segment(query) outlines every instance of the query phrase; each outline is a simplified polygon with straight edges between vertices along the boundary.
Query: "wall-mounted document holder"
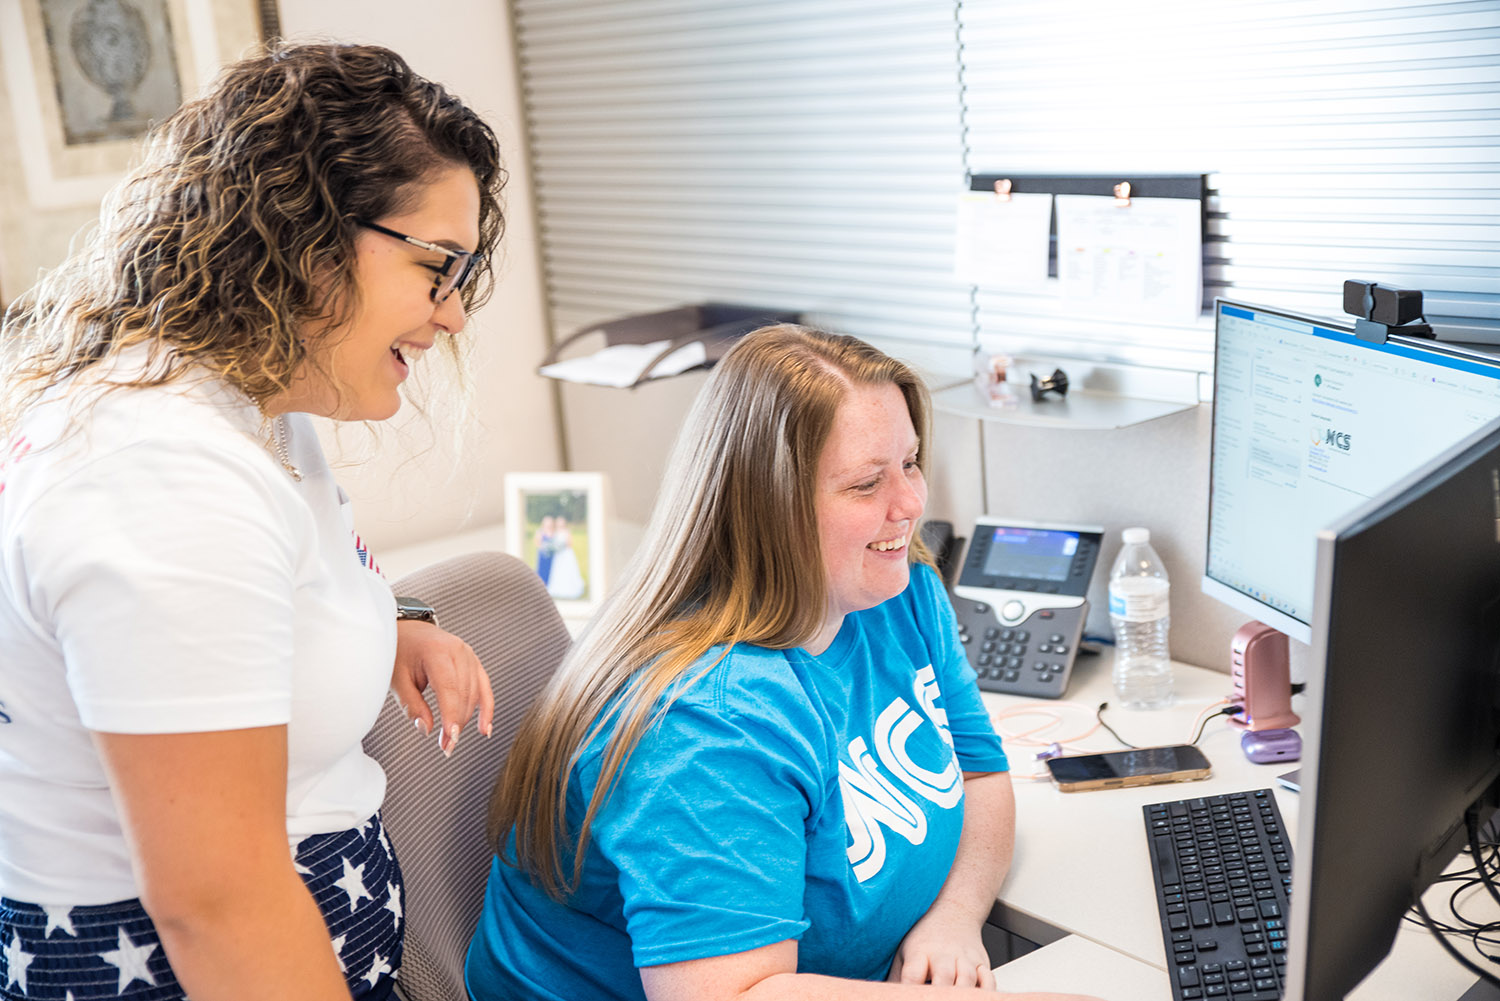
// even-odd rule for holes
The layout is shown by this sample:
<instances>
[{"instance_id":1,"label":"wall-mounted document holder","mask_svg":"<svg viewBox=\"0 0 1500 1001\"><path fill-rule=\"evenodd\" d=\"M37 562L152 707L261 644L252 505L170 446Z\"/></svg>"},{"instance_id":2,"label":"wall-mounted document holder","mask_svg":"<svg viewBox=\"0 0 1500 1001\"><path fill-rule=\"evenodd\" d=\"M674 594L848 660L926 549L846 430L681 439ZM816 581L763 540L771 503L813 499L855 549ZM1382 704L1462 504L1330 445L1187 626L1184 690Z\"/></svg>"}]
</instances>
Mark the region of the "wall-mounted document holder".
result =
<instances>
[{"instance_id":1,"label":"wall-mounted document holder","mask_svg":"<svg viewBox=\"0 0 1500 1001\"><path fill-rule=\"evenodd\" d=\"M1015 318L1053 315L1181 329L1199 326L1204 310L1205 228L1208 175L1048 175L995 173L969 174L958 197L955 236L955 275L976 289L975 333L1000 333Z\"/></svg>"},{"instance_id":2,"label":"wall-mounted document holder","mask_svg":"<svg viewBox=\"0 0 1500 1001\"><path fill-rule=\"evenodd\" d=\"M1033 193L1110 196L1194 199L1205 202L1208 194L1207 174L1155 175L1057 175L980 173L970 175L970 189L974 191L994 191L1002 197L1007 194ZM1116 191L1120 184L1128 184L1128 190Z\"/></svg>"},{"instance_id":3,"label":"wall-mounted document holder","mask_svg":"<svg viewBox=\"0 0 1500 1001\"><path fill-rule=\"evenodd\" d=\"M555 345L543 361L539 374L562 380L628 388L693 369L711 367L742 335L767 324L801 322L798 312L716 303L703 303L652 313L624 317L584 327ZM592 354L560 360L566 350L593 335L603 335L604 347Z\"/></svg>"},{"instance_id":4,"label":"wall-mounted document holder","mask_svg":"<svg viewBox=\"0 0 1500 1001\"><path fill-rule=\"evenodd\" d=\"M973 192L992 192L998 200L1008 201L1015 195L1079 195L1112 197L1116 207L1129 208L1134 198L1165 198L1197 201L1200 205L1198 228L1202 236L1205 217L1202 206L1206 206L1209 193L1207 174L1136 175L1064 175L977 173L969 176L969 190ZM1058 219L1054 209L1050 235L1052 243L1048 273L1056 277Z\"/></svg>"}]
</instances>

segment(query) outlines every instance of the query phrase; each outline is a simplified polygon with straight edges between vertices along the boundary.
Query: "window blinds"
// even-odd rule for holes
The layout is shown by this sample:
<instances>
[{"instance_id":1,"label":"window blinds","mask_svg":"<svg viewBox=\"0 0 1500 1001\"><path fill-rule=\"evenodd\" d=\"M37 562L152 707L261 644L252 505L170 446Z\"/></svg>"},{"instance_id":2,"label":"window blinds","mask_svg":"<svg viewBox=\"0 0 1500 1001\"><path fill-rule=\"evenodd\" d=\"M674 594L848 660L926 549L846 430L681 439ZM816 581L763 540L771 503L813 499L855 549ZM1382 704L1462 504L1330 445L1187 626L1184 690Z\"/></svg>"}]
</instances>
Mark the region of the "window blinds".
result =
<instances>
[{"instance_id":1,"label":"window blinds","mask_svg":"<svg viewBox=\"0 0 1500 1001\"><path fill-rule=\"evenodd\" d=\"M1408 0L1162 0L1138 6L1098 0L964 0L961 17L967 123L967 167L975 172L1203 172L1209 174L1204 297L1223 295L1320 314L1341 315L1342 280L1359 277L1424 290L1427 313L1449 339L1500 338L1500 2L1414 3ZM1017 329L1069 352L1207 369L1211 368L1212 328L1207 316L1196 326L1147 328L1070 319L1051 300L979 291L982 333L1000 336Z\"/></svg>"},{"instance_id":2,"label":"window blinds","mask_svg":"<svg viewBox=\"0 0 1500 1001\"><path fill-rule=\"evenodd\" d=\"M518 0L514 6L549 296L558 335L591 321L708 299L799 310L830 329L878 338L968 344L971 339L969 288L953 277L953 198L962 176L953 7L946 4L906 0Z\"/></svg>"},{"instance_id":3,"label":"window blinds","mask_svg":"<svg viewBox=\"0 0 1500 1001\"><path fill-rule=\"evenodd\" d=\"M973 289L953 278L954 201L966 173L1209 173L1205 292L1337 316L1341 281L1354 276L1426 290L1428 315L1449 337L1500 338L1500 0L1439 3L1381 0L1166 0L1123 6L1111 0L966 0L957 6L919 0L514 0L514 10L550 304L558 336L594 320L708 299L798 309L823 326L885 341L968 347L975 333L1010 347L1207 371L1211 365L1212 323L1164 326L1071 317L1053 297Z\"/></svg>"}]
</instances>

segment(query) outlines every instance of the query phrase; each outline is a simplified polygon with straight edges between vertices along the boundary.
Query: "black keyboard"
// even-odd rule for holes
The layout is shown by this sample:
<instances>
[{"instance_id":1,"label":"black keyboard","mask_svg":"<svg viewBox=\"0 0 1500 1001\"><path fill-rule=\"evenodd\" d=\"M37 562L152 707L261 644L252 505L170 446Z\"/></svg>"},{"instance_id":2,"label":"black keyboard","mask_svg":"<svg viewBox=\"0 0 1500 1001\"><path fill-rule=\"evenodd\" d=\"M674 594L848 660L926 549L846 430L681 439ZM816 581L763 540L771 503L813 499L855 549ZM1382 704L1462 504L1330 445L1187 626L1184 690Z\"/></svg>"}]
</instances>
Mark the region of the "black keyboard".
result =
<instances>
[{"instance_id":1,"label":"black keyboard","mask_svg":"<svg viewBox=\"0 0 1500 1001\"><path fill-rule=\"evenodd\" d=\"M1281 998L1285 972L1286 920L1292 868L1291 849L1272 790L1264 789L1148 805L1143 808L1173 995L1176 1001L1223 998L1233 1001L1274 1001Z\"/></svg>"}]
</instances>

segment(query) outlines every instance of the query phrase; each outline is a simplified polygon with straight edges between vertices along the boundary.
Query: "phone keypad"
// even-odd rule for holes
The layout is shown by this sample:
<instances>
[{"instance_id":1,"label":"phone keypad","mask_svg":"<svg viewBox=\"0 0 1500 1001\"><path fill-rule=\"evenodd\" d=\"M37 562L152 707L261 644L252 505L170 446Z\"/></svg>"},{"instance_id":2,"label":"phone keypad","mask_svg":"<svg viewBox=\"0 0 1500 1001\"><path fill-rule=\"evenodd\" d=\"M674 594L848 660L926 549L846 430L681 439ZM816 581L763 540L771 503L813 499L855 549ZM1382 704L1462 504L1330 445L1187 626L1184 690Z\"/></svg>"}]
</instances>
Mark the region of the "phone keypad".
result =
<instances>
[{"instance_id":1,"label":"phone keypad","mask_svg":"<svg viewBox=\"0 0 1500 1001\"><path fill-rule=\"evenodd\" d=\"M959 637L982 690L1057 699L1066 689L1088 605L1070 608L1040 609L1015 626L1008 626L998 618L993 605L954 596L952 600L958 620Z\"/></svg>"}]
</instances>

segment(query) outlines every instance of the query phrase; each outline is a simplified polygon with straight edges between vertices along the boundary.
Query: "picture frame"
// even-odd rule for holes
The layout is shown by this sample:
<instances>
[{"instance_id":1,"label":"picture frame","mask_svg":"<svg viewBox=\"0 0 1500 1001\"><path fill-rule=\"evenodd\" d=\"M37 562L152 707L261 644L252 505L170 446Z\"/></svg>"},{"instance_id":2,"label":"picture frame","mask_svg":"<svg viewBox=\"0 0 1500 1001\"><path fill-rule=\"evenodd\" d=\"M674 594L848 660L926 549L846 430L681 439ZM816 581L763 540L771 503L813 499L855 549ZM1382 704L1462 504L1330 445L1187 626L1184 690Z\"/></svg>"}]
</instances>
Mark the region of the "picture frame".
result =
<instances>
[{"instance_id":1,"label":"picture frame","mask_svg":"<svg viewBox=\"0 0 1500 1001\"><path fill-rule=\"evenodd\" d=\"M141 137L150 121L160 120L200 92L224 65L244 56L265 37L265 12L255 0L210 3L203 0L114 0L100 7L84 0L8 0L0 5L0 64L10 96L21 166L31 204L43 210L95 204L139 158Z\"/></svg>"},{"instance_id":2,"label":"picture frame","mask_svg":"<svg viewBox=\"0 0 1500 1001\"><path fill-rule=\"evenodd\" d=\"M504 478L506 551L536 569L564 618L584 618L596 611L603 597L606 581L606 476L599 472L557 472L553 473L508 473Z\"/></svg>"}]
</instances>

